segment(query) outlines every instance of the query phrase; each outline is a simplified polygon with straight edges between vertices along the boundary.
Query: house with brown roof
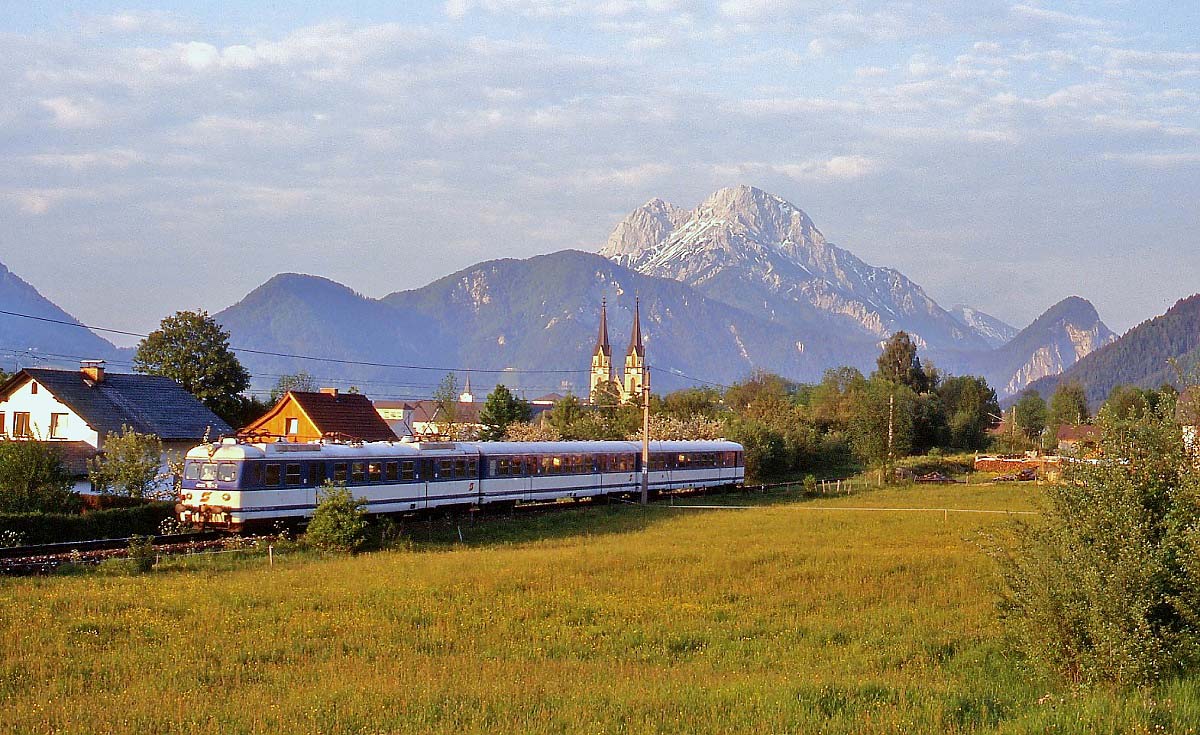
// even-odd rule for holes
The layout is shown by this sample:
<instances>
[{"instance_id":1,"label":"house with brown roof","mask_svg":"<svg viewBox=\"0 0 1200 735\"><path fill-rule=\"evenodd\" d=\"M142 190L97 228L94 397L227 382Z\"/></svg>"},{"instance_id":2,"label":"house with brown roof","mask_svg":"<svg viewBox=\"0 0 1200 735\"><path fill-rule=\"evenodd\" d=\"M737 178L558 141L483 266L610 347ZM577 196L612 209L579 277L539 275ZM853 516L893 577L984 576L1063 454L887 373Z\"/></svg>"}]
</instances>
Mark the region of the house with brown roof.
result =
<instances>
[{"instance_id":1,"label":"house with brown roof","mask_svg":"<svg viewBox=\"0 0 1200 735\"><path fill-rule=\"evenodd\" d=\"M324 388L319 392L289 391L262 417L239 431L240 435L296 442L310 442L324 439L331 440L372 442L397 440L397 436L377 411L368 397L357 393L340 393L336 388Z\"/></svg>"},{"instance_id":2,"label":"house with brown roof","mask_svg":"<svg viewBox=\"0 0 1200 735\"><path fill-rule=\"evenodd\" d=\"M1058 427L1057 436L1058 451L1064 454L1075 455L1094 450L1099 444L1102 434L1098 426L1082 424L1084 425L1062 425Z\"/></svg>"},{"instance_id":3,"label":"house with brown roof","mask_svg":"<svg viewBox=\"0 0 1200 735\"><path fill-rule=\"evenodd\" d=\"M139 433L156 435L163 444L163 472L169 459L180 456L207 438L214 440L233 433L232 428L174 380L160 376L106 372L103 361L84 361L79 370L28 368L19 371L0 387L0 435L9 440L34 440L54 445L64 465L76 480L75 490L89 492L88 461L104 450L104 443L109 433L120 434L125 426Z\"/></svg>"}]
</instances>

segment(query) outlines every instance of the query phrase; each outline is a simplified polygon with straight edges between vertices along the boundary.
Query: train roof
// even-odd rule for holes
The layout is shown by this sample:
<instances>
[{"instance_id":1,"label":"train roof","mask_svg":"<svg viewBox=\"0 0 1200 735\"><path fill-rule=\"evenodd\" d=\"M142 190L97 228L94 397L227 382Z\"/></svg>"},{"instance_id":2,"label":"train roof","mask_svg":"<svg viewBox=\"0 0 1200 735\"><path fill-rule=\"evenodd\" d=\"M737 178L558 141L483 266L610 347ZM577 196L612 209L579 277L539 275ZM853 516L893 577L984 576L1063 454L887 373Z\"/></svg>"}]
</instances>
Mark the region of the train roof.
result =
<instances>
[{"instance_id":1,"label":"train roof","mask_svg":"<svg viewBox=\"0 0 1200 735\"><path fill-rule=\"evenodd\" d=\"M377 457L383 458L437 456L505 455L536 453L583 454L641 452L641 441L488 442L375 442L363 444L274 442L251 443L226 440L219 444L200 445L187 452L187 459L223 461L276 458L283 462L290 458L300 460ZM650 441L651 452L742 451L741 444L723 440L707 440L677 441Z\"/></svg>"}]
</instances>

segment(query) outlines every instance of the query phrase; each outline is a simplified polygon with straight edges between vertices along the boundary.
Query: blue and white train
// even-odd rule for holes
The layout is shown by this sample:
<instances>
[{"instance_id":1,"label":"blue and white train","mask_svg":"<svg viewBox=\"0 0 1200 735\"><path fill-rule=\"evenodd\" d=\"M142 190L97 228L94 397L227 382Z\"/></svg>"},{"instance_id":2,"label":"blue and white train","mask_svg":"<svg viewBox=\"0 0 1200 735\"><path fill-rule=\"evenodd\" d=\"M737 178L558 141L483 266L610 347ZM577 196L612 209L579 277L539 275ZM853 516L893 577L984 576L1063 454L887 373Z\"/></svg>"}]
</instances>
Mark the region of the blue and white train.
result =
<instances>
[{"instance_id":1,"label":"blue and white train","mask_svg":"<svg viewBox=\"0 0 1200 735\"><path fill-rule=\"evenodd\" d=\"M518 442L386 442L355 444L270 442L257 443L229 439L191 449L186 457L178 515L183 524L236 530L277 521L301 521L314 513L319 490L328 480L347 485L356 497L366 498L369 513L404 513L449 506L476 506L638 493L641 481L641 443L629 441ZM743 446L729 441L651 441L648 478L651 491L740 485L745 481Z\"/></svg>"}]
</instances>

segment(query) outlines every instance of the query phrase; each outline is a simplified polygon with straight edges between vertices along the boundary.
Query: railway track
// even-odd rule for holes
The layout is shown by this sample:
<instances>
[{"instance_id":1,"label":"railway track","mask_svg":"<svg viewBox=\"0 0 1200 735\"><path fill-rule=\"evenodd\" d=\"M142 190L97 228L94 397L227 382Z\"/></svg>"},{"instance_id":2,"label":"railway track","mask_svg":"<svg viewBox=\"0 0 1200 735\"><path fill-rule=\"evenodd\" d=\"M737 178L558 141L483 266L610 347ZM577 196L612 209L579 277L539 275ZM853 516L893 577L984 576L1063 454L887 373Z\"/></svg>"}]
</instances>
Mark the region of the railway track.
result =
<instances>
[{"instance_id":1,"label":"railway track","mask_svg":"<svg viewBox=\"0 0 1200 735\"><path fill-rule=\"evenodd\" d=\"M64 563L97 564L105 560L126 557L131 538L118 538L76 541L0 548L0 575L48 574ZM472 522L500 519L516 514L535 515L576 508L614 503L638 504L618 496L597 496L569 502L555 501L531 502L505 508L476 507L467 512L445 513L439 520L470 518ZM227 547L235 537L251 543L256 539L273 538L274 534L234 534L224 531L199 531L190 533L154 536L155 553L164 556L204 552L208 549ZM676 498L709 494L702 488L686 488L656 493L655 502ZM799 483L778 483L773 485L741 486L735 492L762 492L771 488L794 487ZM433 522L440 518L426 514L425 520Z\"/></svg>"}]
</instances>

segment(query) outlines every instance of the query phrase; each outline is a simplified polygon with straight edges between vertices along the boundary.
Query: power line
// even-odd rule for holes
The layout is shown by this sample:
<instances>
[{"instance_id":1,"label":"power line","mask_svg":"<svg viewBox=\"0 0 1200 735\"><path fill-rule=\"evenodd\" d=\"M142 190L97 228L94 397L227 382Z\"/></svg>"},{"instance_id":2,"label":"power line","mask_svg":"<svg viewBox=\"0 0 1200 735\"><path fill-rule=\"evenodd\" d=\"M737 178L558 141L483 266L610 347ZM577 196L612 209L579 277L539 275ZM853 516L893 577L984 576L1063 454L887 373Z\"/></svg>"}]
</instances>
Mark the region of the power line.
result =
<instances>
[{"instance_id":1,"label":"power line","mask_svg":"<svg viewBox=\"0 0 1200 735\"><path fill-rule=\"evenodd\" d=\"M579 369L531 369L503 368L495 369L418 365L391 363L379 363L308 355L277 352L244 347L230 346L231 350L243 353L282 358L318 361L336 364L393 369L427 370L443 372L454 372L488 374L575 374L587 371ZM103 327L9 311L0 310L0 314L89 330L95 332L103 332L141 338L145 338L150 335L128 331Z\"/></svg>"},{"instance_id":2,"label":"power line","mask_svg":"<svg viewBox=\"0 0 1200 735\"><path fill-rule=\"evenodd\" d=\"M652 369L661 370L671 374L694 382L708 385L724 389L728 389L732 386L716 382L694 377L672 368L660 367L647 363L647 368Z\"/></svg>"}]
</instances>

